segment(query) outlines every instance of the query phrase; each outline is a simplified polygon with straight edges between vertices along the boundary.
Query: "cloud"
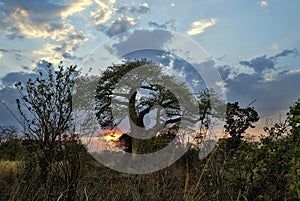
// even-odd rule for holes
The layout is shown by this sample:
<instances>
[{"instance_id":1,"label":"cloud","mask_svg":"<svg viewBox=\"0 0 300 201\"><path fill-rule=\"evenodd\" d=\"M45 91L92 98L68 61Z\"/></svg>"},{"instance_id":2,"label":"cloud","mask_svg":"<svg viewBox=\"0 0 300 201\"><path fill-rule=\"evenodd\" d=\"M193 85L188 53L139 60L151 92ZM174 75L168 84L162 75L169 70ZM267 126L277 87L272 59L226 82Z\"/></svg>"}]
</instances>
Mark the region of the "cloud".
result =
<instances>
[{"instance_id":1,"label":"cloud","mask_svg":"<svg viewBox=\"0 0 300 201\"><path fill-rule=\"evenodd\" d=\"M261 111L266 113L271 112L275 108L278 110L288 109L288 107L296 101L299 97L300 91L299 87L290 87L293 86L300 81L300 72L291 74L283 74L277 77L277 79L273 81L267 82L262 82L261 86L265 91L265 93L258 93L257 95L261 100Z\"/></svg>"},{"instance_id":2,"label":"cloud","mask_svg":"<svg viewBox=\"0 0 300 201\"><path fill-rule=\"evenodd\" d=\"M122 15L116 19L109 25L102 25L98 27L98 30L103 31L107 36L111 37L118 34L125 32L126 32L136 25L137 22L136 19L126 16Z\"/></svg>"},{"instance_id":3,"label":"cloud","mask_svg":"<svg viewBox=\"0 0 300 201\"><path fill-rule=\"evenodd\" d=\"M80 31L73 25L64 20L65 18L79 14L80 11L82 11L92 4L92 0L85 0L83 1L77 0L72 3L66 5L62 4L56 4L52 1L48 0L40 2L41 1L34 0L26 2L19 0L14 0L7 2L5 2L1 8L2 14L5 17L0 25L0 28L6 27L1 31L6 34L7 38L11 40L28 38L33 39L44 39L45 41L43 49L32 50L33 56L39 56L39 59L46 59L52 62L54 59L62 60L68 58L74 58L74 52L80 45L88 40L87 35ZM62 52L57 52L58 48Z\"/></svg>"},{"instance_id":4,"label":"cloud","mask_svg":"<svg viewBox=\"0 0 300 201\"><path fill-rule=\"evenodd\" d=\"M17 115L18 113L15 100L20 97L19 96L19 95L15 88L0 88L0 102L1 100L0 107L0 124L3 125L12 125L18 127L20 130L21 126L21 125L18 124L18 122L10 112L11 111L14 115ZM9 112L6 107L8 107L10 110Z\"/></svg>"},{"instance_id":5,"label":"cloud","mask_svg":"<svg viewBox=\"0 0 300 201\"><path fill-rule=\"evenodd\" d=\"M62 56L63 58L68 59L75 59L76 57L77 56L73 56L69 53L63 53Z\"/></svg>"},{"instance_id":6,"label":"cloud","mask_svg":"<svg viewBox=\"0 0 300 201\"><path fill-rule=\"evenodd\" d=\"M145 2L141 4L140 5L138 11L137 9L138 13L145 13L149 12L150 9L148 4Z\"/></svg>"},{"instance_id":7,"label":"cloud","mask_svg":"<svg viewBox=\"0 0 300 201\"><path fill-rule=\"evenodd\" d=\"M72 3L65 9L61 12L61 15L62 19L68 18L66 17L71 16L75 13L76 13L80 12L84 10L93 3L91 0L78 0Z\"/></svg>"},{"instance_id":8,"label":"cloud","mask_svg":"<svg viewBox=\"0 0 300 201\"><path fill-rule=\"evenodd\" d=\"M12 40L20 40L24 39L24 36L20 35L16 33L14 33L6 35L7 39Z\"/></svg>"},{"instance_id":9,"label":"cloud","mask_svg":"<svg viewBox=\"0 0 300 201\"><path fill-rule=\"evenodd\" d=\"M268 82L264 82L264 78L258 74L251 75L243 73L238 75L233 79L228 79L224 81L225 83L223 86L227 92L226 97L228 102L234 102L238 101L243 106L247 106L252 100L256 99L258 100L255 105L255 108L261 113L267 113L275 110L273 108L282 109L288 105L283 105L279 103L284 99L290 99L287 97L282 97L277 93L278 88L274 88L274 83L280 82L283 84L280 79L274 81Z\"/></svg>"},{"instance_id":10,"label":"cloud","mask_svg":"<svg viewBox=\"0 0 300 201\"><path fill-rule=\"evenodd\" d=\"M90 14L91 18L92 16L92 20L91 25L98 25L103 23L109 20L116 10L116 9L113 8L116 1L117 0L95 0L96 3L98 7L96 10L97 11L91 11Z\"/></svg>"},{"instance_id":11,"label":"cloud","mask_svg":"<svg viewBox=\"0 0 300 201\"><path fill-rule=\"evenodd\" d=\"M93 69L85 72L92 74L97 73L105 68L115 62L121 58L127 58L136 59L140 58L134 53L140 50L160 50L174 38L174 35L168 31L156 29L153 30L149 29L145 29L141 30L137 29L138 30L133 30L117 36L112 39L114 40L108 40L104 45L103 43L102 48L97 48L89 57L85 62L83 70ZM144 59L144 51L137 54ZM152 54L153 58L150 58L150 60L155 60L155 55L156 55L153 51ZM99 61L101 61L101 65L99 67ZM149 53L146 58L149 58Z\"/></svg>"},{"instance_id":12,"label":"cloud","mask_svg":"<svg viewBox=\"0 0 300 201\"><path fill-rule=\"evenodd\" d=\"M222 80L226 80L231 79L236 76L234 76L234 73L232 69L229 65L226 65L222 66L217 66L219 72Z\"/></svg>"},{"instance_id":13,"label":"cloud","mask_svg":"<svg viewBox=\"0 0 300 201\"><path fill-rule=\"evenodd\" d=\"M205 85L204 81L192 64L189 63L185 60L169 52L152 48L148 48L147 44L144 49L140 48L136 46L137 51L125 51L128 53L126 54L122 52L126 47L123 49L124 46L122 44L121 49L118 56L132 60L141 59L147 59L163 66L164 72L165 73L174 77L175 77L176 81L182 81L190 85L191 89L195 92L197 92L204 89L206 85ZM197 67L201 68L211 68L215 64L211 59L202 63ZM166 31L159 30L157 33L163 34ZM169 39L168 35L164 35L166 36L166 41L170 40ZM139 37L135 39L139 41L136 43L140 43ZM164 44L164 42L161 44L157 44L157 46L160 45L160 46ZM147 34L143 31L143 36ZM116 48L119 49L120 47ZM128 47L131 48L133 47Z\"/></svg>"},{"instance_id":14,"label":"cloud","mask_svg":"<svg viewBox=\"0 0 300 201\"><path fill-rule=\"evenodd\" d=\"M96 0L100 6L96 12L91 12L91 15L94 19L92 23L92 25L100 25L96 28L103 32L108 36L111 37L118 34L125 32L129 30L136 25L138 19L139 21L140 17L141 16L129 17L133 14L143 14L147 13L151 10L150 9L149 5L145 2L140 4L139 6L135 6L129 7L125 5L114 8L113 6L114 6L115 1L112 0L110 1L107 0L108 4L104 5L103 2L98 1ZM117 18L113 20L110 24L106 23L112 16L114 13L118 14Z\"/></svg>"},{"instance_id":15,"label":"cloud","mask_svg":"<svg viewBox=\"0 0 300 201\"><path fill-rule=\"evenodd\" d=\"M11 112L17 116L18 112L16 105L16 99L21 97L14 85L17 82L21 82L26 83L26 82L29 78L34 79L39 75L39 72L41 72L45 75L47 74L48 70L47 66L48 62L44 60L42 60L35 64L34 68L30 67L26 67L23 69L31 69L31 72L28 73L24 72L11 72L7 74L1 79L0 78L1 83L0 88L0 101L6 105L11 111ZM4 104L0 104L0 120L1 124L6 125L14 125L19 127L19 129L21 125L19 125L17 121L12 115L3 105ZM52 70L54 70L53 67Z\"/></svg>"},{"instance_id":16,"label":"cloud","mask_svg":"<svg viewBox=\"0 0 300 201\"><path fill-rule=\"evenodd\" d=\"M239 63L242 65L247 66L253 68L256 73L260 73L268 69L274 69L274 67L275 65L273 60L269 58L266 57L266 55L263 56L254 58L249 61L240 61Z\"/></svg>"},{"instance_id":17,"label":"cloud","mask_svg":"<svg viewBox=\"0 0 300 201\"><path fill-rule=\"evenodd\" d=\"M64 40L59 43L59 46L58 44L46 43L41 50L39 50L33 51L33 55L37 56L41 59L47 60L51 62L59 60L63 60L68 58L67 57L63 55L69 55L68 59L69 58L75 58L74 54L72 53L80 46L78 45L86 41L87 41L87 37L80 32L74 32L69 35L66 35Z\"/></svg>"},{"instance_id":18,"label":"cloud","mask_svg":"<svg viewBox=\"0 0 300 201\"><path fill-rule=\"evenodd\" d=\"M23 66L23 69L28 71L29 69L29 72L21 72L23 71L15 72L10 72L0 79L1 83L0 88L4 89L5 88L12 88L16 90L13 85L17 82L21 82L26 83L29 78L33 79L37 77L41 71L44 75L46 75L48 71L48 67L49 62L45 60L40 60L39 62L35 63L35 65L33 67ZM0 97L2 98L5 97L1 95L1 93L0 92ZM51 66L51 70L54 70L53 66L52 68Z\"/></svg>"},{"instance_id":19,"label":"cloud","mask_svg":"<svg viewBox=\"0 0 300 201\"><path fill-rule=\"evenodd\" d=\"M134 6L130 7L126 6L121 6L117 8L116 12L118 13L125 14L129 13L133 14L137 13L138 14L144 14L149 12L150 10L150 9L149 5L145 2L143 3L142 3L138 6Z\"/></svg>"},{"instance_id":20,"label":"cloud","mask_svg":"<svg viewBox=\"0 0 300 201\"><path fill-rule=\"evenodd\" d=\"M276 59L280 57L285 57L289 55L297 56L296 55L298 54L298 50L296 49L291 50L287 49L284 50L278 54L270 58L275 59Z\"/></svg>"},{"instance_id":21,"label":"cloud","mask_svg":"<svg viewBox=\"0 0 300 201\"><path fill-rule=\"evenodd\" d=\"M21 82L26 83L26 81L30 78L32 79L38 76L40 71L41 72L44 74L47 74L48 70L48 66L49 62L45 60L40 60L42 61L37 62L34 67L28 68L30 67L25 67L25 69L31 69L31 72L11 72L7 74L1 79L2 87L13 87L16 82ZM52 69L53 70L54 70L53 66Z\"/></svg>"},{"instance_id":22,"label":"cloud","mask_svg":"<svg viewBox=\"0 0 300 201\"><path fill-rule=\"evenodd\" d=\"M150 27L162 29L167 29L168 27L173 30L175 30L178 24L177 20L170 20L162 24L159 24L155 22L151 21L148 23Z\"/></svg>"},{"instance_id":23,"label":"cloud","mask_svg":"<svg viewBox=\"0 0 300 201\"><path fill-rule=\"evenodd\" d=\"M197 21L193 22L192 24L192 28L189 30L187 32L188 35L196 35L204 32L206 28L210 27L211 26L212 26L217 23L218 20L213 18L209 19L204 19Z\"/></svg>"},{"instance_id":24,"label":"cloud","mask_svg":"<svg viewBox=\"0 0 300 201\"><path fill-rule=\"evenodd\" d=\"M1 48L0 51L0 58L4 56L4 54L6 54L11 55L15 57L15 59L20 60L21 60L22 56L21 53L22 55L22 51L13 49L9 49L11 50Z\"/></svg>"},{"instance_id":25,"label":"cloud","mask_svg":"<svg viewBox=\"0 0 300 201\"><path fill-rule=\"evenodd\" d=\"M5 1L2 6L1 10L7 15L8 15L16 9L18 8L24 11L30 11L30 15L34 17L36 22L49 21L51 21L55 19L64 19L70 16L72 16L80 14L80 12L84 10L94 2L91 0L74 0L74 1L70 3L69 1L60 2L56 2L51 0L46 0L42 1L36 0L25 1L19 0L11 0L9 1Z\"/></svg>"},{"instance_id":26,"label":"cloud","mask_svg":"<svg viewBox=\"0 0 300 201\"><path fill-rule=\"evenodd\" d=\"M12 87L15 83L19 81L24 82L25 82L30 78L32 78L32 74L30 74L23 72L10 72L1 79L2 83L2 85L6 87L10 87L10 86Z\"/></svg>"},{"instance_id":27,"label":"cloud","mask_svg":"<svg viewBox=\"0 0 300 201\"><path fill-rule=\"evenodd\" d=\"M293 69L288 71L287 74L295 74L300 73L300 68L296 68L298 69Z\"/></svg>"},{"instance_id":28,"label":"cloud","mask_svg":"<svg viewBox=\"0 0 300 201\"><path fill-rule=\"evenodd\" d=\"M63 41L62 41L58 44L49 43L45 43L45 44L42 49L33 51L33 55L41 59L43 59L54 63L56 61L61 61L67 59L72 59L76 58L76 57L73 52L78 48L80 44L86 41L87 41L87 37L80 32L74 32L67 35L63 37L65 37Z\"/></svg>"},{"instance_id":29,"label":"cloud","mask_svg":"<svg viewBox=\"0 0 300 201\"><path fill-rule=\"evenodd\" d=\"M118 57L123 56L129 52L132 52L132 50L151 49L161 49L165 43L169 42L172 38L173 36L170 32L162 30L135 30L130 34L128 35L126 39L118 42L114 44L112 48L115 49L115 53L116 51ZM149 40L148 36L151 36L151 40Z\"/></svg>"},{"instance_id":30,"label":"cloud","mask_svg":"<svg viewBox=\"0 0 300 201\"><path fill-rule=\"evenodd\" d=\"M268 57L265 55L251 59L250 61L241 61L239 62L241 65L249 67L253 69L257 73L261 73L267 70L270 70L275 69L275 65L277 61L280 57L286 57L290 55L297 55L298 53L296 49L290 50L286 49L288 50L283 50L283 51L279 53L274 56Z\"/></svg>"},{"instance_id":31,"label":"cloud","mask_svg":"<svg viewBox=\"0 0 300 201\"><path fill-rule=\"evenodd\" d=\"M246 107L253 99L258 99L254 106L263 116L275 111L274 108L279 111L287 108L299 97L300 91L300 87L291 87L300 81L300 70L298 69L287 70L279 68L278 64L280 60L289 56L293 55L294 57L298 55L296 49L293 50L285 50L273 56L268 56L266 55L254 58L247 61L241 61L240 63L249 67L255 70L255 72L251 74L233 72L233 67L228 65L218 68L225 85L223 85L227 91L227 101L231 102L238 101ZM292 59L287 61L293 63Z\"/></svg>"},{"instance_id":32,"label":"cloud","mask_svg":"<svg viewBox=\"0 0 300 201\"><path fill-rule=\"evenodd\" d=\"M5 53L9 53L10 51L6 49L1 48L0 51L0 52Z\"/></svg>"},{"instance_id":33,"label":"cloud","mask_svg":"<svg viewBox=\"0 0 300 201\"><path fill-rule=\"evenodd\" d=\"M267 1L261 1L260 6L263 7L267 7L268 5Z\"/></svg>"},{"instance_id":34,"label":"cloud","mask_svg":"<svg viewBox=\"0 0 300 201\"><path fill-rule=\"evenodd\" d=\"M20 8L16 8L10 15L11 26L13 27L18 34L22 35L27 38L49 38L55 41L61 41L65 40L69 32L70 33L78 32L74 26L70 24L55 22L36 22L35 20L30 13L26 10Z\"/></svg>"}]
</instances>

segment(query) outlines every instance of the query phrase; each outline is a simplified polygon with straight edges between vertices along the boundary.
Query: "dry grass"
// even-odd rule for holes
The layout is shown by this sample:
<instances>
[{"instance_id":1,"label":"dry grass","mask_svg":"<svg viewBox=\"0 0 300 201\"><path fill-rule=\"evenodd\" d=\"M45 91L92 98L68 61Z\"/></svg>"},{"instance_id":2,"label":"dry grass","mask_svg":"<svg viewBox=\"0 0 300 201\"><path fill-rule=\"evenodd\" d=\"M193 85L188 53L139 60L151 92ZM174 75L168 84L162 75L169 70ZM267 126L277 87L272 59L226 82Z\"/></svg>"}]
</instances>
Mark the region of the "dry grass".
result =
<instances>
[{"instance_id":1,"label":"dry grass","mask_svg":"<svg viewBox=\"0 0 300 201\"><path fill-rule=\"evenodd\" d=\"M9 175L16 175L20 174L23 168L23 162L19 161L12 161L4 160L0 160L0 180L4 179L5 178Z\"/></svg>"},{"instance_id":2,"label":"dry grass","mask_svg":"<svg viewBox=\"0 0 300 201\"><path fill-rule=\"evenodd\" d=\"M1 195L0 200L9 200L9 198L14 188L18 181L19 177L22 173L23 169L23 162L19 161L14 161L0 160L0 187Z\"/></svg>"}]
</instances>

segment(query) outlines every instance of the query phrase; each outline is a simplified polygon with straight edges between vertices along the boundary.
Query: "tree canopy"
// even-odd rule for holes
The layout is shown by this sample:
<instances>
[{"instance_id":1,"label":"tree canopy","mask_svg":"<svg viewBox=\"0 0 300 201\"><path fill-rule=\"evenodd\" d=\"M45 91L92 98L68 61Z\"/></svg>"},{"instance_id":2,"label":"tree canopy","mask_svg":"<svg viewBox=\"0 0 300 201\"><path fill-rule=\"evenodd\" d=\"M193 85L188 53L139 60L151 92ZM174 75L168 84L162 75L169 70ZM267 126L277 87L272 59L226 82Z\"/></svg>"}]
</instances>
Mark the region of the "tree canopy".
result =
<instances>
[{"instance_id":1,"label":"tree canopy","mask_svg":"<svg viewBox=\"0 0 300 201\"><path fill-rule=\"evenodd\" d=\"M255 109L251 107L241 108L240 107L237 102L233 103L229 103L227 104L226 113L226 118L225 131L230 134L232 141L231 145L229 145L233 147L231 148L235 148L240 144L242 137L243 139L243 135L248 128L254 128L254 127L253 123L258 122L259 118L258 114Z\"/></svg>"},{"instance_id":2,"label":"tree canopy","mask_svg":"<svg viewBox=\"0 0 300 201\"><path fill-rule=\"evenodd\" d=\"M100 124L103 129L111 129L115 127L123 121L129 121L129 125L130 135L136 138L145 138L153 137L159 131L166 127L170 127L184 120L190 123L194 123L197 118L192 108L196 108L196 103L192 101L194 99L184 83L176 81L174 77L165 72L162 66L143 59L142 60L128 61L110 66L103 72L97 86L96 97L96 106L97 116Z\"/></svg>"}]
</instances>

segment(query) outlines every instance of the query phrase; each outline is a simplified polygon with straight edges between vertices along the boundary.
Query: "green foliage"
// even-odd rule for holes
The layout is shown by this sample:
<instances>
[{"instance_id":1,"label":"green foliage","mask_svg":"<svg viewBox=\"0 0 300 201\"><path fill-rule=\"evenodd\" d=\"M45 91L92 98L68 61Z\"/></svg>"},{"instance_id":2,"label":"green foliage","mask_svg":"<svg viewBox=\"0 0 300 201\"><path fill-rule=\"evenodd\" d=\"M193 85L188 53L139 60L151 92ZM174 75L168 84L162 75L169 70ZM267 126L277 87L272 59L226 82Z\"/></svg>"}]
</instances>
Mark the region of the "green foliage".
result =
<instances>
[{"instance_id":1,"label":"green foliage","mask_svg":"<svg viewBox=\"0 0 300 201\"><path fill-rule=\"evenodd\" d=\"M122 63L109 66L102 74L97 86L96 95L96 114L100 124L103 129L113 129L120 122L127 117L131 120L128 126L128 128L133 136L141 135L148 136L156 133L166 126L171 127L182 120L183 113L190 114L189 119L192 122L193 116L187 107L195 105L187 87L182 83L177 83L173 77L163 73L162 67L152 62L143 59L132 61L127 60ZM152 112L156 113L155 124L154 128L160 129L146 129L144 118ZM127 150L131 150L136 154L142 142L136 138L125 138L132 141L132 143L126 143L133 146ZM185 109L179 102L178 97L183 97L187 104ZM179 94L177 97L175 93Z\"/></svg>"},{"instance_id":2,"label":"green foliage","mask_svg":"<svg viewBox=\"0 0 300 201\"><path fill-rule=\"evenodd\" d=\"M22 100L16 99L17 103L18 109L24 121L24 123L29 132L30 137L37 139L46 143L50 143L54 141L70 128L71 124L72 104L72 93L74 93L74 80L78 73L76 70L76 66L72 66L65 68L62 63L58 66L58 70L53 72L52 68L52 64L49 63L48 68L48 74L44 76L41 72L35 80L29 79L25 86L20 82L15 85L19 91Z\"/></svg>"},{"instance_id":3,"label":"green foliage","mask_svg":"<svg viewBox=\"0 0 300 201\"><path fill-rule=\"evenodd\" d=\"M22 160L25 156L25 148L22 144L22 140L21 139L17 137L17 130L15 127L11 126L0 126L0 159L14 161L18 160Z\"/></svg>"},{"instance_id":4,"label":"green foliage","mask_svg":"<svg viewBox=\"0 0 300 201\"><path fill-rule=\"evenodd\" d=\"M182 92L187 100L191 100L191 98L187 92L187 88L180 83L179 84L174 81L173 77L167 75L163 75L161 67L149 61L141 59L143 60L131 61L126 61L123 63L110 66L103 72L97 86L96 105L97 114L101 127L105 129L112 129L118 121L122 120L127 113L123 108L128 109L124 106L129 106L129 114L133 122L140 127L145 127L143 120L146 114L148 114L153 106L159 105L165 109L167 117L166 124L180 121L179 105L178 101L172 92L164 86L167 83L173 87L177 86L178 91ZM119 113L115 113L113 118L112 109L121 111ZM119 97L119 99L114 99L114 104L117 106L113 106L112 101L112 97ZM143 68L143 73L139 67L149 66L149 68ZM142 97L138 100L136 99L139 92ZM124 84L120 86L116 86L120 82ZM122 100L127 99L127 102L123 101ZM122 80L126 80L126 82L122 82ZM158 113L158 117L162 115ZM160 124L160 121L155 123Z\"/></svg>"},{"instance_id":5,"label":"green foliage","mask_svg":"<svg viewBox=\"0 0 300 201\"><path fill-rule=\"evenodd\" d=\"M48 65L48 73L44 76L41 72L35 80L29 79L25 85L19 82L14 86L20 91L21 100L17 99L17 106L25 125L27 132L25 141L27 152L25 159L25 180L29 182L32 181L42 184L45 189L42 195L44 200L48 200L54 193L58 198L58 194L70 200L74 200L76 196L76 190L79 179L79 174L81 166L79 153L82 151L82 146L77 136L74 132L74 123L72 120L72 98L75 88L75 79L78 74L77 66L64 67L61 62L57 70L53 71L52 63ZM60 180L64 185L60 188L53 188L52 183ZM32 171L39 172L39 177L31 173Z\"/></svg>"},{"instance_id":6,"label":"green foliage","mask_svg":"<svg viewBox=\"0 0 300 201\"><path fill-rule=\"evenodd\" d=\"M291 160L290 164L291 166L289 173L287 174L286 175L287 178L291 179L291 183L289 187L289 190L293 193L294 193L296 198L300 199L300 157L293 157ZM297 155L299 156L300 148L298 147L297 149L298 153Z\"/></svg>"},{"instance_id":7,"label":"green foliage","mask_svg":"<svg viewBox=\"0 0 300 201\"><path fill-rule=\"evenodd\" d=\"M208 135L208 130L211 128L213 120L217 119L223 121L225 117L225 112L226 106L224 102L218 94L212 89L205 89L196 94L199 113L199 130L196 136L195 141L195 148L199 148L203 142L204 138Z\"/></svg>"},{"instance_id":8,"label":"green foliage","mask_svg":"<svg viewBox=\"0 0 300 201\"><path fill-rule=\"evenodd\" d=\"M225 131L230 134L231 138L230 148L237 148L241 142L241 140L243 137L242 135L249 127L252 128L254 127L253 123L257 122L259 119L258 113L252 107L242 108L241 109L237 102L233 103L229 103L227 104L226 113L226 118Z\"/></svg>"},{"instance_id":9,"label":"green foliage","mask_svg":"<svg viewBox=\"0 0 300 201\"><path fill-rule=\"evenodd\" d=\"M0 145L0 155L1 159L13 161L19 160L23 160L25 156L25 148L22 143L22 140L17 138L12 138L7 140Z\"/></svg>"},{"instance_id":10,"label":"green foliage","mask_svg":"<svg viewBox=\"0 0 300 201\"><path fill-rule=\"evenodd\" d=\"M291 167L289 172L286 176L291 179L290 189L295 195L299 200L300 198L300 99L298 99L295 104L295 105L290 107L290 110L288 114L287 113L288 117L289 126L291 127L290 132L290 144L292 145L290 148L292 153L292 157L290 161L290 163Z\"/></svg>"},{"instance_id":11,"label":"green foliage","mask_svg":"<svg viewBox=\"0 0 300 201\"><path fill-rule=\"evenodd\" d=\"M30 125L29 134L26 139L19 139L14 136L14 130L9 127L0 127L1 140L0 149L1 158L0 163L0 200L7 200L167 200L218 200L223 201L236 200L267 201L300 200L300 99L291 107L286 120L265 129L267 136L261 138L260 142L248 142L243 140L243 133L256 122L259 118L254 108L240 108L237 103L228 104L227 111L226 130L232 137L219 140L217 146L207 158L199 160L197 149L190 149L173 165L157 172L145 175L131 175L119 173L103 166L93 159L87 152L75 132L69 132L72 125L71 119L66 116L58 118L65 111L72 113L70 106L70 97L73 85L65 85L69 90L63 89L53 83L62 82L62 77L73 73L62 70L62 74L49 72L47 79L43 76L26 84L30 86L16 85L24 95L19 103L20 112ZM149 153L161 149L176 137L176 126L173 130L167 129L159 135L151 139L143 140L141 153ZM205 90L199 97L200 117L204 128L209 128L209 121L212 116L218 116L212 109L211 105L214 98ZM142 99L144 106L150 106L153 100L155 104L167 96L170 100L174 98L167 90L158 87L154 88L159 92L148 99ZM118 76L125 75L127 71L121 71L125 68L132 69L137 63L127 66L115 66L121 73L110 81L115 82ZM64 125L57 122L52 125L48 124L49 120L39 113L45 110L55 123L57 117ZM46 105L30 105L38 92L39 104L43 103ZM110 90L113 86L104 81L100 88ZM46 100L49 94L52 96L53 107ZM41 179L40 174L47 170L46 180ZM107 76L113 76L114 71L107 71ZM58 135L50 135L53 130L58 131ZM103 120L109 120L103 126L110 126L109 118ZM137 106L136 116L138 116L140 111ZM54 95L51 93L58 93L61 89L61 94ZM57 98L61 103L55 101L53 97ZM41 91L40 86L46 89ZM173 107L177 105L175 100ZM64 68L60 67L58 71Z\"/></svg>"}]
</instances>

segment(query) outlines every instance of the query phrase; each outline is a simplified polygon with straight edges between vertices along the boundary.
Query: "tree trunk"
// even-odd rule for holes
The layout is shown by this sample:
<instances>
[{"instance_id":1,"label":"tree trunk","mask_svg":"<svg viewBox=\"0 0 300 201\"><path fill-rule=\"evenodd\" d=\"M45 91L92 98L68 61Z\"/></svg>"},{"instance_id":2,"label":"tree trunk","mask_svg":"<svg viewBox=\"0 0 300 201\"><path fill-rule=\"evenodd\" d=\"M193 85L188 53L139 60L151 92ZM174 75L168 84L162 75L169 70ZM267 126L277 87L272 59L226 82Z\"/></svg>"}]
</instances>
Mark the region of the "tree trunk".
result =
<instances>
[{"instance_id":1,"label":"tree trunk","mask_svg":"<svg viewBox=\"0 0 300 201\"><path fill-rule=\"evenodd\" d=\"M131 138L132 141L131 146L132 146L131 149L133 156L138 153L139 141L139 139L132 137ZM137 136L138 129L135 127L138 125L131 125L135 123L134 122L130 122L131 126L131 133L133 136Z\"/></svg>"}]
</instances>

